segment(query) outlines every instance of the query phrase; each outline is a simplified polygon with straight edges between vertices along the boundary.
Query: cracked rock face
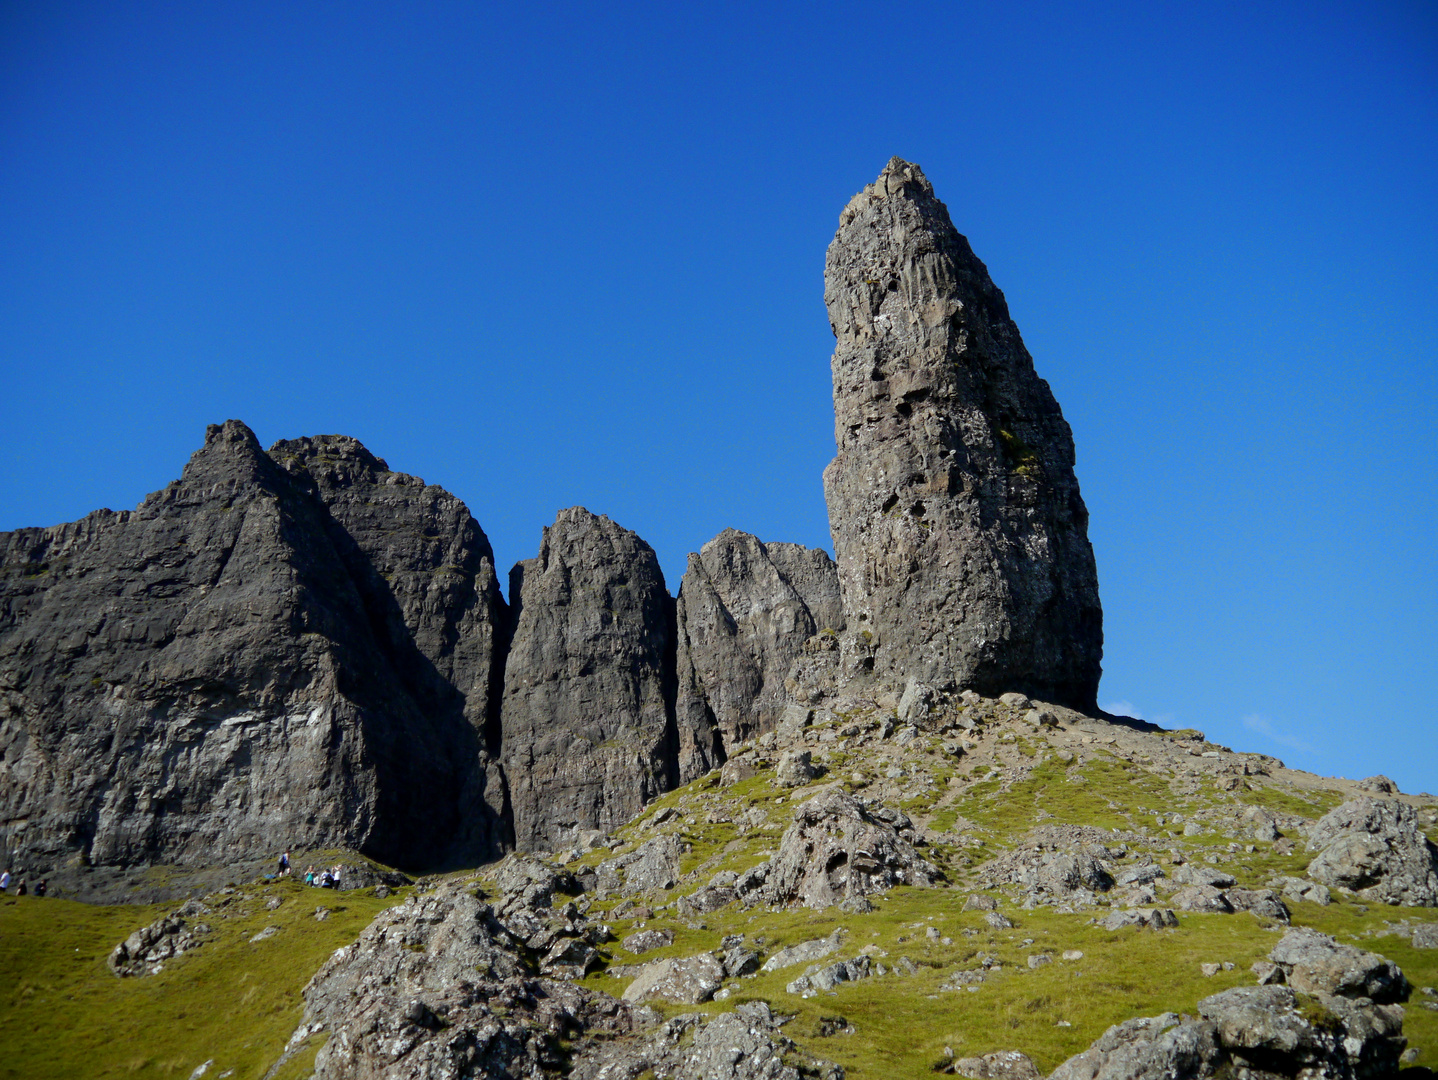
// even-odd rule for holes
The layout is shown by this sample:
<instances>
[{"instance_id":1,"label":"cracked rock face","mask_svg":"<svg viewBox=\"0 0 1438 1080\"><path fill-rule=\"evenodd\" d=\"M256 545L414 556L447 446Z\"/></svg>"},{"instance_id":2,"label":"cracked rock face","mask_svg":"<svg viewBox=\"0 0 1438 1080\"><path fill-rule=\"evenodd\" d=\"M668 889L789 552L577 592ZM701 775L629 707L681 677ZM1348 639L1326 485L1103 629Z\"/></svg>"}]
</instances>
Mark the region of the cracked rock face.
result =
<instances>
[{"instance_id":1,"label":"cracked rock face","mask_svg":"<svg viewBox=\"0 0 1438 1080\"><path fill-rule=\"evenodd\" d=\"M729 528L690 557L677 602L679 633L679 713L695 731L711 725L730 747L777 726L787 701L785 679L807 640L821 630L843 628L836 566L824 551L785 543L764 543L750 535Z\"/></svg>"},{"instance_id":2,"label":"cracked rock face","mask_svg":"<svg viewBox=\"0 0 1438 1080\"><path fill-rule=\"evenodd\" d=\"M492 854L503 841L486 812L485 753L478 731L465 720L465 693L444 682L467 668L485 670L482 654L448 666L438 642L450 622L492 618L476 588L474 602L439 603L429 615L385 582L373 531L344 509L333 516L308 467L281 468L242 423L214 425L178 480L127 512L98 511L76 523L0 534L0 822L0 845L34 868L87 858L93 864L208 863L288 846L355 848L400 866L439 858L459 831L460 792L474 792L470 856ZM451 553L480 581L489 544L457 500L396 474L352 443L347 452L370 463L371 475L351 486L394 487L415 496L394 533L386 564L407 579L424 577ZM302 463L316 458L308 449L293 456ZM447 694L455 708L432 709Z\"/></svg>"},{"instance_id":3,"label":"cracked rock face","mask_svg":"<svg viewBox=\"0 0 1438 1080\"><path fill-rule=\"evenodd\" d=\"M561 511L553 525L545 528L538 557L517 564L511 573L510 595L516 619L506 666L502 710L503 763L509 782L516 844L522 850L554 849L593 829L609 831L628 821L652 798L677 784L674 732L666 692L666 655L673 647L672 608L655 552L634 533L580 507Z\"/></svg>"},{"instance_id":4,"label":"cracked rock face","mask_svg":"<svg viewBox=\"0 0 1438 1080\"><path fill-rule=\"evenodd\" d=\"M846 661L851 678L869 667L881 680L967 687L991 697L1012 689L1075 708L1093 708L1100 673L1102 620L1085 507L1075 477L1073 436L1046 382L1039 378L999 291L917 166L896 158L844 209L826 260L825 299L837 343L832 362L837 452L824 477L847 630Z\"/></svg>"}]
</instances>

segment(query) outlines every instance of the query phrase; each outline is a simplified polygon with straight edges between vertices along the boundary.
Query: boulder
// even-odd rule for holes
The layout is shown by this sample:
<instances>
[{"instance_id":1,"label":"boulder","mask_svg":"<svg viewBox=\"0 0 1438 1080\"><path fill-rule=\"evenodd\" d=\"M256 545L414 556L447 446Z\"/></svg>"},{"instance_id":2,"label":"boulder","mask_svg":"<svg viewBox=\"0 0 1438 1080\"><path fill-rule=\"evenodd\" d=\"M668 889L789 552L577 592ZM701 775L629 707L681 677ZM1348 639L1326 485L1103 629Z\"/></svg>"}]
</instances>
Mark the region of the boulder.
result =
<instances>
[{"instance_id":1,"label":"boulder","mask_svg":"<svg viewBox=\"0 0 1438 1080\"><path fill-rule=\"evenodd\" d=\"M645 1076L701 1078L705 1080L799 1080L801 1075L819 1080L843 1080L844 1069L829 1062L807 1056L783 1035L780 1025L788 1019L773 1016L765 1002L751 1002L708 1019L698 1014L684 1014L657 1026L640 1039L626 1039L578 1056L565 1073L574 1080L609 1080Z\"/></svg>"},{"instance_id":2,"label":"boulder","mask_svg":"<svg viewBox=\"0 0 1438 1080\"><path fill-rule=\"evenodd\" d=\"M1345 803L1322 817L1309 834L1307 850L1319 853L1307 867L1308 876L1329 886L1349 890L1361 898L1380 903L1415 906L1438 906L1438 849L1422 832L1416 810L1398 801L1363 797Z\"/></svg>"},{"instance_id":3,"label":"boulder","mask_svg":"<svg viewBox=\"0 0 1438 1080\"><path fill-rule=\"evenodd\" d=\"M163 970L164 962L200 946L212 929L204 922L194 921L196 916L210 915L210 909L196 900L191 900L177 910L134 932L112 950L107 959L108 969L118 977L154 975Z\"/></svg>"},{"instance_id":4,"label":"boulder","mask_svg":"<svg viewBox=\"0 0 1438 1080\"><path fill-rule=\"evenodd\" d=\"M602 895L614 893L633 895L671 889L677 884L682 853L678 841L668 834L646 840L632 851L600 863L596 869L596 890Z\"/></svg>"},{"instance_id":5,"label":"boulder","mask_svg":"<svg viewBox=\"0 0 1438 1080\"><path fill-rule=\"evenodd\" d=\"M635 932L622 939L621 944L624 949L635 954L641 954L658 948L665 947L673 943L674 935L673 930L644 930Z\"/></svg>"},{"instance_id":6,"label":"boulder","mask_svg":"<svg viewBox=\"0 0 1438 1080\"><path fill-rule=\"evenodd\" d=\"M1021 1052L1010 1050L996 1052L976 1057L958 1058L944 1071L973 1080L1042 1080L1042 1076L1029 1058Z\"/></svg>"},{"instance_id":7,"label":"boulder","mask_svg":"<svg viewBox=\"0 0 1438 1080\"><path fill-rule=\"evenodd\" d=\"M825 965L815 965L807 969L804 974L786 986L786 992L804 997L811 997L818 993L831 991L840 984L869 978L872 974L871 961L868 956L861 956L854 959Z\"/></svg>"},{"instance_id":8,"label":"boulder","mask_svg":"<svg viewBox=\"0 0 1438 1080\"><path fill-rule=\"evenodd\" d=\"M824 958L836 952L842 945L844 935L841 930L837 930L828 937L810 940L780 950L769 957L762 966L763 972L772 972L783 968Z\"/></svg>"},{"instance_id":9,"label":"boulder","mask_svg":"<svg viewBox=\"0 0 1438 1080\"><path fill-rule=\"evenodd\" d=\"M1290 912L1277 893L1271 890L1230 888L1224 891L1224 897L1235 911L1248 911L1257 917L1271 919L1283 923L1290 922Z\"/></svg>"},{"instance_id":10,"label":"boulder","mask_svg":"<svg viewBox=\"0 0 1438 1080\"><path fill-rule=\"evenodd\" d=\"M510 575L510 597L517 613L505 668L502 713L504 770L508 778L516 843L522 850L553 849L574 843L589 829L613 830L631 819L646 802L677 784L678 776L669 739L665 657L673 642L671 602L655 552L637 534L579 507L562 511L544 531L538 557L516 564Z\"/></svg>"},{"instance_id":11,"label":"boulder","mask_svg":"<svg viewBox=\"0 0 1438 1080\"><path fill-rule=\"evenodd\" d=\"M1211 885L1193 885L1181 889L1172 894L1168 901L1178 910L1188 912L1230 914L1234 910L1223 892Z\"/></svg>"},{"instance_id":12,"label":"boulder","mask_svg":"<svg viewBox=\"0 0 1438 1080\"><path fill-rule=\"evenodd\" d=\"M786 750L780 757L775 768L775 780L783 787L795 787L808 784L822 775L822 767L814 766L810 751Z\"/></svg>"},{"instance_id":13,"label":"boulder","mask_svg":"<svg viewBox=\"0 0 1438 1080\"><path fill-rule=\"evenodd\" d=\"M682 1004L697 1004L710 1000L725 978L724 969L719 960L707 953L681 959L669 958L646 964L623 994L624 1001L638 1002L653 998L659 998Z\"/></svg>"},{"instance_id":14,"label":"boulder","mask_svg":"<svg viewBox=\"0 0 1438 1080\"><path fill-rule=\"evenodd\" d=\"M829 789L804 802L794 811L793 822L780 840L778 851L771 859L763 894L767 902L781 904L798 903L818 910L898 885L930 886L939 876L939 871L916 853L912 845L912 826L903 814L881 805L867 805L840 790Z\"/></svg>"},{"instance_id":15,"label":"boulder","mask_svg":"<svg viewBox=\"0 0 1438 1080\"><path fill-rule=\"evenodd\" d=\"M1085 507L1075 478L1073 436L1047 384L1037 375L1004 300L917 165L896 158L845 208L826 259L825 299L836 341L832 364L837 454L823 476L846 621L841 668L846 679L876 677L897 687L910 678L935 687L971 687L989 696L1013 689L1075 708L1093 708L1100 671L1102 619Z\"/></svg>"},{"instance_id":16,"label":"boulder","mask_svg":"<svg viewBox=\"0 0 1438 1080\"><path fill-rule=\"evenodd\" d=\"M1407 1000L1411 989L1401 969L1383 956L1336 942L1334 938L1307 927L1291 928L1270 953L1268 959L1283 969L1287 983L1296 990L1315 994L1370 998L1377 1003L1395 1003Z\"/></svg>"}]
</instances>

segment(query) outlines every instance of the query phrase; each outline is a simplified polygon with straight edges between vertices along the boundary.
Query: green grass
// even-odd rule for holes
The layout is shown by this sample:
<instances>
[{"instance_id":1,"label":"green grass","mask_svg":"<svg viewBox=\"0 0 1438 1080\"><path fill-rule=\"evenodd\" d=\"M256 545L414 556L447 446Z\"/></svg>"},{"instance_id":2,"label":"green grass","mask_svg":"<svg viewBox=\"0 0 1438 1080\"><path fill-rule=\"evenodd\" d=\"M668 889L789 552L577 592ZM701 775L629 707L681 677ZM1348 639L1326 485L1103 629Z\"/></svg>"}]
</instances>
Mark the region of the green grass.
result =
<instances>
[{"instance_id":1,"label":"green grass","mask_svg":"<svg viewBox=\"0 0 1438 1080\"><path fill-rule=\"evenodd\" d=\"M97 906L56 899L12 898L0 902L0 1075L28 1080L121 1077L187 1077L202 1062L213 1059L210 1077L232 1069L235 1080L258 1078L277 1060L303 1013L301 990L333 950L354 940L378 912L402 899L406 889L380 901L367 891L333 892L286 882L242 887L251 898L197 918L215 929L202 947L168 962L158 976L118 979L105 967L109 952L126 936L177 906ZM282 928L274 937L252 945L249 939L269 924ZM302 1075L313 1050L280 1075ZM284 900L276 911L266 910L264 901L274 895ZM322 923L312 917L319 904L332 910Z\"/></svg>"}]
</instances>

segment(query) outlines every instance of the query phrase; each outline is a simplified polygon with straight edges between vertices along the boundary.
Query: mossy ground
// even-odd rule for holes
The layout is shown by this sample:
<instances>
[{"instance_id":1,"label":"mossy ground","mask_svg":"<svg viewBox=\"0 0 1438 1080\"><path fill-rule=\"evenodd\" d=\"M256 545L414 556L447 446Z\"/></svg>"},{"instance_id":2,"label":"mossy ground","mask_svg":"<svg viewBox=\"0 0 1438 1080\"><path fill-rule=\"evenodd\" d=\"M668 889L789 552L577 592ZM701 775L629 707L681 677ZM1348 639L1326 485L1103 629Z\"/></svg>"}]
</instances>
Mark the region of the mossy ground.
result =
<instances>
[{"instance_id":1,"label":"mossy ground","mask_svg":"<svg viewBox=\"0 0 1438 1080\"><path fill-rule=\"evenodd\" d=\"M381 900L367 890L337 892L306 887L291 880L241 887L228 904L199 919L214 928L203 946L167 962L159 975L121 979L108 972L106 958L117 943L177 905L103 906L29 897L0 900L0 1077L28 1080L121 1077L188 1077L203 1061L214 1060L206 1076L230 1075L237 1080L260 1078L279 1056L301 1017L303 985L335 949L352 941L380 910L403 899L406 889ZM306 1075L313 1052L292 1062L281 1076ZM273 937L252 944L249 939L269 925L281 928ZM317 905L331 909L325 921L314 920ZM277 896L283 903L267 911L266 902Z\"/></svg>"}]
</instances>

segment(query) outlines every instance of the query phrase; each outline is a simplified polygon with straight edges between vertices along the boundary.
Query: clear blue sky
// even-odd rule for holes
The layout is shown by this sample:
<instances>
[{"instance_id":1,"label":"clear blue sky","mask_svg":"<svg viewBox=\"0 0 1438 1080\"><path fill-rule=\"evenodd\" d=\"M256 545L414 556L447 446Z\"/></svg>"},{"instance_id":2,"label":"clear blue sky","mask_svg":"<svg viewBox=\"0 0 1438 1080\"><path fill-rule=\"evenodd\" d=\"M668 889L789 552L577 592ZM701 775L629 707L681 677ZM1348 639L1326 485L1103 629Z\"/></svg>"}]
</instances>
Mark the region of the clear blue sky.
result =
<instances>
[{"instance_id":1,"label":"clear blue sky","mask_svg":"<svg viewBox=\"0 0 1438 1080\"><path fill-rule=\"evenodd\" d=\"M688 553L725 527L829 548L820 472L834 452L822 262L842 205L895 154L920 162L998 284L1074 430L1107 619L1102 702L1333 775L1389 774L1406 790L1438 790L1435 654L1438 607L1438 8L1427 2L1244 4L568 5L10 2L0 13L0 529L72 520L97 507L129 508L176 476L209 422L241 417L263 440L337 431L465 499L490 536L502 571L537 550L541 527L573 503L610 515L654 545L675 591Z\"/></svg>"}]
</instances>

